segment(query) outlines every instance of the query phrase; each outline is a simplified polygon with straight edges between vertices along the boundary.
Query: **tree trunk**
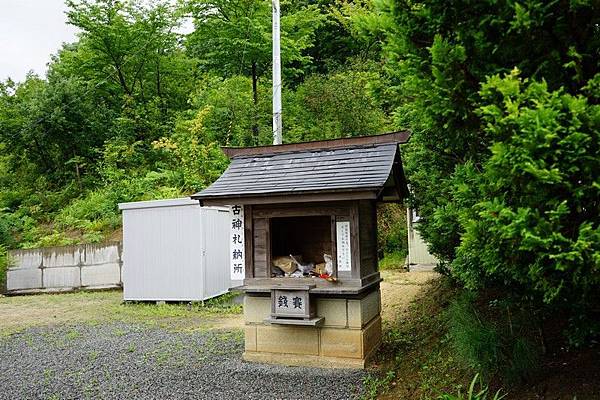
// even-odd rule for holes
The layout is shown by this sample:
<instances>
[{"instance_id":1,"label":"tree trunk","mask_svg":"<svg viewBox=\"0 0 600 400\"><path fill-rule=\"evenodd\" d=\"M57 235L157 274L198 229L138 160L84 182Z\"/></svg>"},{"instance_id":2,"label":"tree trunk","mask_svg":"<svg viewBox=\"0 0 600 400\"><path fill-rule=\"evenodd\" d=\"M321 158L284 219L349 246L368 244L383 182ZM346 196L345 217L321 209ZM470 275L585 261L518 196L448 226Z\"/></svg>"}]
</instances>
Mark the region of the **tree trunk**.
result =
<instances>
[{"instance_id":1,"label":"tree trunk","mask_svg":"<svg viewBox=\"0 0 600 400\"><path fill-rule=\"evenodd\" d=\"M74 155L73 159L75 160L74 165L75 166L76 178L77 184L80 191L82 190L81 177L80 169L79 164L76 153L74 151L73 155Z\"/></svg>"},{"instance_id":2,"label":"tree trunk","mask_svg":"<svg viewBox=\"0 0 600 400\"><path fill-rule=\"evenodd\" d=\"M253 92L254 114L254 120L252 128L254 145L258 145L258 135L259 131L258 122L258 111L257 109L258 101L257 82L258 84L257 69L256 61L252 61L252 88Z\"/></svg>"},{"instance_id":3,"label":"tree trunk","mask_svg":"<svg viewBox=\"0 0 600 400\"><path fill-rule=\"evenodd\" d=\"M156 62L156 82L157 96L162 99L161 84L161 80L160 61L160 50L159 50Z\"/></svg>"}]
</instances>

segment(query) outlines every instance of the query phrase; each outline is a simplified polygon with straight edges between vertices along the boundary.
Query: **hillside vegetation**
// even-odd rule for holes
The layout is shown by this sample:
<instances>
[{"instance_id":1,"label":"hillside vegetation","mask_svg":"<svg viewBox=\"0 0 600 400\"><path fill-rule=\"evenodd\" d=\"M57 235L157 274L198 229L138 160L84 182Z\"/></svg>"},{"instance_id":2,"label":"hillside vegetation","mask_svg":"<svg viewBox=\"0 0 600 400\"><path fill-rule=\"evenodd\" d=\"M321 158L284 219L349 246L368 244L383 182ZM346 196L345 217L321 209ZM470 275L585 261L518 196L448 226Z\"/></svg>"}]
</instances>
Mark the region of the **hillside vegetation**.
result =
<instances>
[{"instance_id":1,"label":"hillside vegetation","mask_svg":"<svg viewBox=\"0 0 600 400\"><path fill-rule=\"evenodd\" d=\"M483 380L524 381L548 352L548 342L560 337L559 347L582 350L595 345L600 331L600 147L600 7L595 0L518 1L288 0L282 1L282 34L284 142L291 142L374 134L409 128L413 136L402 152L412 195L409 201L421 217L421 233L441 262L438 268L466 293L453 309L461 326L478 320L464 336L475 335L482 348L453 348ZM78 41L65 44L53 57L45 77L30 75L23 82L0 82L0 249L103 241L118 233L120 223L117 202L184 196L209 185L228 166L219 146L251 146L271 143L271 2L264 0L198 0L141 2L130 0L68 0L68 22L79 29ZM378 239L385 255L404 251L403 212L382 210L384 235ZM194 22L190 33L179 33L185 19ZM0 251L0 271L7 260Z\"/></svg>"}]
</instances>

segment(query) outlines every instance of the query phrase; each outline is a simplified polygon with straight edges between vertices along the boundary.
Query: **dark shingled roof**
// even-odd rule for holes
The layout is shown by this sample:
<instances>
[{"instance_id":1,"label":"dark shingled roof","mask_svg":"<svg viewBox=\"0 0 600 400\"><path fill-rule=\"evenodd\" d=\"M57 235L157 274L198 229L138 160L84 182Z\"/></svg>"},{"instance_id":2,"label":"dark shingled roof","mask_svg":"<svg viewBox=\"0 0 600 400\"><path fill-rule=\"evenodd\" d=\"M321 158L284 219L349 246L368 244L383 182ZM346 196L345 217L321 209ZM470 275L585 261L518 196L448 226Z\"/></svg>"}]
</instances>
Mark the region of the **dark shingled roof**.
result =
<instances>
[{"instance_id":1,"label":"dark shingled roof","mask_svg":"<svg viewBox=\"0 0 600 400\"><path fill-rule=\"evenodd\" d=\"M233 156L230 167L210 186L191 198L202 200L259 196L274 196L295 194L368 191L381 192L388 181L396 179L394 185L406 185L399 159L398 140L386 143L362 144L353 146L315 149L300 149L292 147L290 152L284 152L285 145L270 153L263 150L257 154Z\"/></svg>"}]
</instances>

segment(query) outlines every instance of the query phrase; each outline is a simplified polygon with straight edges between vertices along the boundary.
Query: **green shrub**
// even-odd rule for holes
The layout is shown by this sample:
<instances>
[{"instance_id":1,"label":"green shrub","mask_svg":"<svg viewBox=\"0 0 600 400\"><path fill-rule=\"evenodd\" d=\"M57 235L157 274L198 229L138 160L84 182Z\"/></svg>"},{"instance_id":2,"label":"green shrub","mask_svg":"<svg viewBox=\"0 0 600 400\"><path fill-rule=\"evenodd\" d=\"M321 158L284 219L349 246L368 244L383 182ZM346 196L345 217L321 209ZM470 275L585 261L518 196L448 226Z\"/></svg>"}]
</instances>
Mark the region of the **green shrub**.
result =
<instances>
[{"instance_id":1,"label":"green shrub","mask_svg":"<svg viewBox=\"0 0 600 400\"><path fill-rule=\"evenodd\" d=\"M433 254L452 264L452 270L459 281L470 288L499 287L526 300L534 296L539 309L544 303L571 313L572 328L568 338L582 343L600 329L597 310L600 301L600 225L598 172L600 168L600 78L598 71L598 28L597 3L589 0L572 2L452 2L436 0L413 2L392 0L374 2L380 13L373 16L373 33L383 31L382 47L391 82L387 96L396 107L395 118L398 128L410 128L414 134L402 154L415 203L422 218L421 233Z\"/></svg>"},{"instance_id":2,"label":"green shrub","mask_svg":"<svg viewBox=\"0 0 600 400\"><path fill-rule=\"evenodd\" d=\"M10 214L0 211L0 245L8 245L10 246L14 244L14 232L15 228L14 223L14 214Z\"/></svg>"},{"instance_id":3,"label":"green shrub","mask_svg":"<svg viewBox=\"0 0 600 400\"><path fill-rule=\"evenodd\" d=\"M406 212L406 208L401 204L393 204L383 204L378 207L377 214L377 219L378 229L377 234L379 258L384 259L389 257L394 261L405 258L408 251L407 235ZM401 265L404 265L402 260Z\"/></svg>"},{"instance_id":4,"label":"green shrub","mask_svg":"<svg viewBox=\"0 0 600 400\"><path fill-rule=\"evenodd\" d=\"M443 394L439 396L438 400L487 400L489 395L489 387L484 385L481 380L479 374L476 374L471 383L468 392L462 395L460 389L456 395L450 394ZM507 396L506 394L502 395L499 389L490 400L500 400ZM478 388L476 390L476 384Z\"/></svg>"},{"instance_id":5,"label":"green shrub","mask_svg":"<svg viewBox=\"0 0 600 400\"><path fill-rule=\"evenodd\" d=\"M121 226L121 216L117 203L177 197L183 196L181 188L170 186L181 182L180 178L176 173L151 171L140 177L134 176L128 179L118 179L98 189L88 192L83 196L72 201L56 214L50 229L43 230L36 227L29 231L29 241L23 241L22 245L28 247L67 245L83 242L88 243L94 243L104 241L106 236Z\"/></svg>"},{"instance_id":6,"label":"green shrub","mask_svg":"<svg viewBox=\"0 0 600 400\"><path fill-rule=\"evenodd\" d=\"M381 79L378 73L348 70L334 73L326 76L318 75L310 75L300 84L295 92L289 91L283 99L286 112L286 130L285 137L287 142L299 142L311 140L337 138L364 135L371 135L389 130L389 120L382 110L380 102L374 94L371 86Z\"/></svg>"},{"instance_id":7,"label":"green shrub","mask_svg":"<svg viewBox=\"0 0 600 400\"><path fill-rule=\"evenodd\" d=\"M459 202L462 197L472 197L474 205L460 212L462 238L452 265L454 275L471 289L496 286L522 299L534 298L537 303L561 307L571 314L573 326L583 332L587 328L591 334L599 325L589 323L600 298L597 289L600 285L600 220L598 212L600 193L597 172L600 168L600 105L581 95L569 95L562 89L551 91L545 82L530 82L519 77L519 71L515 70L505 77L493 76L482 86L483 105L480 109L486 132L494 139L490 158L480 166L466 163L463 173L466 179L457 180L453 195ZM600 97L600 89L590 89L594 96ZM600 81L600 73L595 80Z\"/></svg>"}]
</instances>

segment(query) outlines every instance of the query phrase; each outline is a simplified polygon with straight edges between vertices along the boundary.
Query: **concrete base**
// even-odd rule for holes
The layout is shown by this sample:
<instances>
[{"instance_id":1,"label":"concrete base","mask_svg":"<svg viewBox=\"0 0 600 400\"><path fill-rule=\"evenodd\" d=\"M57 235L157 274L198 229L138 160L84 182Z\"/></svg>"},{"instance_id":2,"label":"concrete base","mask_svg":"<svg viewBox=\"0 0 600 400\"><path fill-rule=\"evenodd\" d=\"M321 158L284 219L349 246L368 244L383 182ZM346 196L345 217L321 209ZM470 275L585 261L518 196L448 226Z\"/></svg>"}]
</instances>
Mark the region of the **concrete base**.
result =
<instances>
[{"instance_id":1,"label":"concrete base","mask_svg":"<svg viewBox=\"0 0 600 400\"><path fill-rule=\"evenodd\" d=\"M366 360L335 357L331 357L304 355L295 355L271 353L264 353L245 351L242 357L244 361L291 366L303 366L319 368L336 368L359 369L364 369L366 365Z\"/></svg>"},{"instance_id":2,"label":"concrete base","mask_svg":"<svg viewBox=\"0 0 600 400\"><path fill-rule=\"evenodd\" d=\"M324 318L323 326L270 325L264 321L269 317L271 306L270 297L246 296L244 304L245 326L245 352L243 358L247 361L274 363L289 365L341 368L364 368L366 363L381 343L380 292L376 290L361 299L331 298L316 298L317 317Z\"/></svg>"}]
</instances>

